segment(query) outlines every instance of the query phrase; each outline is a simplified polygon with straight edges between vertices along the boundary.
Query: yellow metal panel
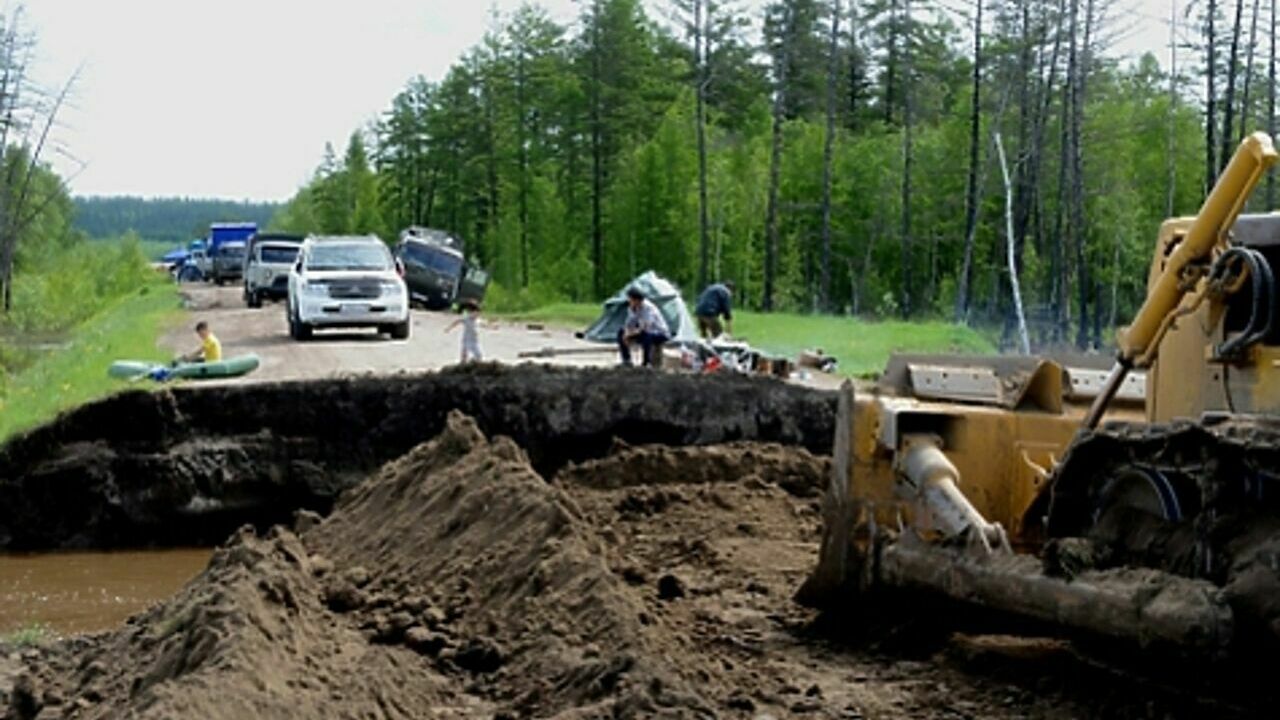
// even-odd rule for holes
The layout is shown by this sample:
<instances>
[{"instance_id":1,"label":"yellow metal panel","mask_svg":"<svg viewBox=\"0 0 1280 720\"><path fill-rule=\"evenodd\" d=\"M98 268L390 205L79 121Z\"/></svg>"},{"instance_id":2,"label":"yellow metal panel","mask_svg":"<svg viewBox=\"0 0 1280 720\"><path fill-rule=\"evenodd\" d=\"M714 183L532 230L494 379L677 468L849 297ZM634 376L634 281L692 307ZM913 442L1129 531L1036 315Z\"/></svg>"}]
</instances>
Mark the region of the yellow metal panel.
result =
<instances>
[{"instance_id":1,"label":"yellow metal panel","mask_svg":"<svg viewBox=\"0 0 1280 720\"><path fill-rule=\"evenodd\" d=\"M1270 137L1263 133L1255 133L1244 140L1226 167L1195 218L1188 227L1185 234L1167 257L1163 273L1149 286L1147 297L1130 326L1120 335L1120 352L1125 359L1133 361L1144 355L1159 339L1159 331L1166 319L1180 304L1187 291L1181 272L1190 265L1207 258L1222 239L1222 234L1231 227L1248 197L1267 169L1276 162L1277 154Z\"/></svg>"},{"instance_id":2,"label":"yellow metal panel","mask_svg":"<svg viewBox=\"0 0 1280 720\"><path fill-rule=\"evenodd\" d=\"M943 451L960 472L959 488L987 520L1001 523L1017 543L1024 530L1021 525L1024 513L1040 491L1043 479L1037 468L1047 470L1060 458L1080 427L1084 407L1068 406L1064 412L1017 411L985 406L921 402L891 397L861 396L856 401L851 441L852 455L850 493L880 524L893 526L900 520L911 522L911 507L895 494L894 456L897 448L885 446L884 430L891 415L938 418ZM1136 411L1112 411L1108 419L1142 419Z\"/></svg>"}]
</instances>

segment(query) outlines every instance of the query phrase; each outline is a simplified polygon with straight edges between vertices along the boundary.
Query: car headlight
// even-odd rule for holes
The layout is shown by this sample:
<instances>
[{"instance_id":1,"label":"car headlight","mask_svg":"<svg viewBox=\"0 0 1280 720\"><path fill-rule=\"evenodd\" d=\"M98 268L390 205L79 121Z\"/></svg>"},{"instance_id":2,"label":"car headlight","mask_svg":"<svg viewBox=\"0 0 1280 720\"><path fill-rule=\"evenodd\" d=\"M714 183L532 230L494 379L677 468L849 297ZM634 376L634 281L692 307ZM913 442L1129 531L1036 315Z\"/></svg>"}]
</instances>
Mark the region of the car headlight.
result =
<instances>
[{"instance_id":1,"label":"car headlight","mask_svg":"<svg viewBox=\"0 0 1280 720\"><path fill-rule=\"evenodd\" d=\"M310 297L327 297L328 293L328 288L325 284L304 283L302 286L303 295Z\"/></svg>"},{"instance_id":2,"label":"car headlight","mask_svg":"<svg viewBox=\"0 0 1280 720\"><path fill-rule=\"evenodd\" d=\"M403 294L403 285L400 283L392 281L383 281L381 284L383 296L398 297Z\"/></svg>"}]
</instances>

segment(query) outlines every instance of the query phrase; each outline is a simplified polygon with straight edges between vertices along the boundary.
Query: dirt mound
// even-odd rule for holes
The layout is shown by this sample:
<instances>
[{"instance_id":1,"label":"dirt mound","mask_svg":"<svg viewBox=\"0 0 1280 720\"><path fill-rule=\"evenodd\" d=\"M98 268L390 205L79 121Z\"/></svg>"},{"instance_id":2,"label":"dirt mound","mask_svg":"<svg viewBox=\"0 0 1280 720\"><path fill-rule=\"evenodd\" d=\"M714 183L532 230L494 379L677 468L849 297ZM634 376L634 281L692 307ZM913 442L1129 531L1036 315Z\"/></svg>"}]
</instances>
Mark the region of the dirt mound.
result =
<instances>
[{"instance_id":1,"label":"dirt mound","mask_svg":"<svg viewBox=\"0 0 1280 720\"><path fill-rule=\"evenodd\" d=\"M31 669L16 682L9 705L9 717L20 719L39 717L116 718L125 716L149 718L201 717L213 718L354 716L362 709L377 707L400 708L388 716L413 717L412 708L455 702L449 681L406 649L370 645L356 629L335 619L322 603L321 583L302 543L294 534L279 527L261 540L249 529L237 534L215 553L207 569L174 598L133 619L120 631L58 645L33 661Z\"/></svg>"},{"instance_id":2,"label":"dirt mound","mask_svg":"<svg viewBox=\"0 0 1280 720\"><path fill-rule=\"evenodd\" d=\"M327 590L331 603L350 611L382 642L407 642L444 661L476 673L470 689L523 716L546 717L567 708L594 707L593 712L628 712L708 708L660 656L660 647L641 621L644 609L608 569L602 544L568 495L551 486L533 471L523 451L506 437L488 442L473 421L454 415L444 433L344 496L329 519L306 535L307 544L341 570Z\"/></svg>"},{"instance_id":3,"label":"dirt mound","mask_svg":"<svg viewBox=\"0 0 1280 720\"><path fill-rule=\"evenodd\" d=\"M662 445L633 447L619 442L610 455L602 459L570 464L557 474L556 482L600 489L613 489L632 486L676 484L694 485L721 482L745 482L749 484L777 484L795 497L816 498L826 486L830 467L830 458L815 456L802 448L769 443L737 443L700 447Z\"/></svg>"}]
</instances>

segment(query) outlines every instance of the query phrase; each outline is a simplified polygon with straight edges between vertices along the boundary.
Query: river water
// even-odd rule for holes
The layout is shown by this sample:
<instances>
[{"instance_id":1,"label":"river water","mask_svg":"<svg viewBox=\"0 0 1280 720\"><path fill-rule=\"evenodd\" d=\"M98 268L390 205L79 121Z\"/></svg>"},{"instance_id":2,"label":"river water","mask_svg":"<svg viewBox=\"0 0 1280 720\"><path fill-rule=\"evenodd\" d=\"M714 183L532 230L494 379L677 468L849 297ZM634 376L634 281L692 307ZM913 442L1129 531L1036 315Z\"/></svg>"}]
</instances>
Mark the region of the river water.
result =
<instances>
[{"instance_id":1,"label":"river water","mask_svg":"<svg viewBox=\"0 0 1280 720\"><path fill-rule=\"evenodd\" d=\"M168 598L205 567L211 554L210 549L169 549L161 550L117 552L68 552L21 555L0 555L0 636L38 623L61 635L107 630L119 626L125 619L155 603Z\"/></svg>"}]
</instances>

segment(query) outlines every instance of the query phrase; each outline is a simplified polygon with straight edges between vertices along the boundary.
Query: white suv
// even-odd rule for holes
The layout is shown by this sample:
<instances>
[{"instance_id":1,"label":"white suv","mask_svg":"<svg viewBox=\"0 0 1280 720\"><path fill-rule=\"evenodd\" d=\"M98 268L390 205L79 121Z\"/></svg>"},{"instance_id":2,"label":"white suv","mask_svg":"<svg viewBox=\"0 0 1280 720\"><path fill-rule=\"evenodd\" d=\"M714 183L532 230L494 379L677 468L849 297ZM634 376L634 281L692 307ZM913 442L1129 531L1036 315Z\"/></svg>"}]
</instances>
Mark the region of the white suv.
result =
<instances>
[{"instance_id":1,"label":"white suv","mask_svg":"<svg viewBox=\"0 0 1280 720\"><path fill-rule=\"evenodd\" d=\"M289 277L287 312L290 335L299 340L310 338L313 329L330 328L375 327L397 339L407 339L411 334L408 295L396 262L387 246L376 236L358 236L308 237L303 243Z\"/></svg>"}]
</instances>

